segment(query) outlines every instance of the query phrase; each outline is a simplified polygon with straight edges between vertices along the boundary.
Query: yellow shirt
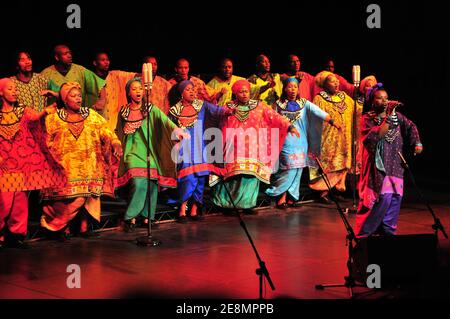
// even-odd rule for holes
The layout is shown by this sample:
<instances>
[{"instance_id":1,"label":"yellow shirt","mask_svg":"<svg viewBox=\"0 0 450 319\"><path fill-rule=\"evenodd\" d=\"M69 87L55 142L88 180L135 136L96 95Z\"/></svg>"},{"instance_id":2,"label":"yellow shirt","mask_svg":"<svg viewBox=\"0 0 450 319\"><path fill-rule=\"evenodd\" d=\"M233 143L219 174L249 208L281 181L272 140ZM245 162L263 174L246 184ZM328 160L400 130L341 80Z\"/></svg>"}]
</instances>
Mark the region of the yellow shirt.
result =
<instances>
[{"instance_id":1,"label":"yellow shirt","mask_svg":"<svg viewBox=\"0 0 450 319\"><path fill-rule=\"evenodd\" d=\"M280 98L282 93L283 87L279 73L272 73L270 74L275 82L275 86L267 90L260 94L257 99L264 102L268 105L272 105ZM253 84L259 87L262 87L268 84L269 82L262 79L258 75L253 75L247 80L252 84Z\"/></svg>"},{"instance_id":2,"label":"yellow shirt","mask_svg":"<svg viewBox=\"0 0 450 319\"><path fill-rule=\"evenodd\" d=\"M217 101L217 105L224 106L228 103L232 101L232 87L234 83L240 80L245 80L245 78L233 75L229 81L225 81L216 76L210 81L207 85L215 90L215 91L220 92L223 88L227 88L227 92ZM251 85L251 99L256 99L258 95L259 89L260 87L256 85Z\"/></svg>"},{"instance_id":3,"label":"yellow shirt","mask_svg":"<svg viewBox=\"0 0 450 319\"><path fill-rule=\"evenodd\" d=\"M65 187L49 189L43 194L45 198L49 198L53 199L64 198L99 196L103 194L113 196L114 177L117 173L118 165L118 160L113 157L111 146L120 142L116 135L107 127L106 120L95 111L87 108L82 108L82 114L88 114L84 121L74 124L63 120L64 116L64 108L56 113L48 115L45 120L47 135L46 143L51 155L58 164L64 169L67 179L67 183Z\"/></svg>"}]
</instances>

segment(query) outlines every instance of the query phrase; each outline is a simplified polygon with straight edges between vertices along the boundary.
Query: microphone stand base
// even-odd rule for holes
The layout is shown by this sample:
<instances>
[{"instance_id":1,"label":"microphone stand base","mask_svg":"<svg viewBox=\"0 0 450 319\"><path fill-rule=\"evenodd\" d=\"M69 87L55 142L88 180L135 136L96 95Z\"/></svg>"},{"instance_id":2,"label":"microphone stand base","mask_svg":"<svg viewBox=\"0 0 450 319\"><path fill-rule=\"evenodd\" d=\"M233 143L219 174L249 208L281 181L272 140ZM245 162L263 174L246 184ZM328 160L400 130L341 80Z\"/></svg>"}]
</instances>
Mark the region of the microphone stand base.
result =
<instances>
[{"instance_id":1,"label":"microphone stand base","mask_svg":"<svg viewBox=\"0 0 450 319\"><path fill-rule=\"evenodd\" d=\"M145 237L140 237L136 239L137 244L138 246L153 247L159 246L163 243L162 242L149 236L143 236Z\"/></svg>"}]
</instances>

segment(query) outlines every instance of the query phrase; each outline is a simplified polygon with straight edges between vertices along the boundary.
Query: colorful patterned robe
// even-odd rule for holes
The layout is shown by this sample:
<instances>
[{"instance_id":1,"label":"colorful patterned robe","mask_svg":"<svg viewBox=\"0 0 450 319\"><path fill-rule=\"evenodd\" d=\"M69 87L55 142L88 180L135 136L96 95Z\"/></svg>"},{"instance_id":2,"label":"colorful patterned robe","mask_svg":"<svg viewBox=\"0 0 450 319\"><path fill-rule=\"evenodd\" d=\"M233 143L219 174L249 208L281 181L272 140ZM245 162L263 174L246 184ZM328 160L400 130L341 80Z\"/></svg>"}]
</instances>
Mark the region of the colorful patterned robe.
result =
<instances>
[{"instance_id":1,"label":"colorful patterned robe","mask_svg":"<svg viewBox=\"0 0 450 319\"><path fill-rule=\"evenodd\" d=\"M10 112L0 112L0 165L6 169L3 173L0 169L0 192L10 192L36 190L56 186L60 186L65 184L65 179L61 168L52 158L45 144L45 133L43 129L43 120L37 121L38 114L30 108L19 105Z\"/></svg>"},{"instance_id":2,"label":"colorful patterned robe","mask_svg":"<svg viewBox=\"0 0 450 319\"><path fill-rule=\"evenodd\" d=\"M247 106L236 105L233 101L226 106L232 110L236 108L235 115L227 117L224 122L222 132L223 130L224 157L225 161L224 165L215 167L215 173L226 179L233 176L243 174L251 175L263 182L269 184L272 171L276 163L291 124L286 118L280 115L270 107L264 103L254 100L250 100ZM272 153L272 148L275 153Z\"/></svg>"},{"instance_id":3,"label":"colorful patterned robe","mask_svg":"<svg viewBox=\"0 0 450 319\"><path fill-rule=\"evenodd\" d=\"M43 193L44 199L55 200L70 198L106 195L114 197L114 182L117 175L118 160L112 153L112 145L121 143L116 135L107 127L106 122L98 113L91 109L81 108L84 121L73 123L68 122L65 109L61 109L56 113L47 116L45 122L47 133L47 146L54 160L63 167L67 178L66 186L48 189Z\"/></svg>"},{"instance_id":4,"label":"colorful patterned robe","mask_svg":"<svg viewBox=\"0 0 450 319\"><path fill-rule=\"evenodd\" d=\"M313 103L329 114L334 121L342 127L341 131L330 125L323 127L320 159L332 187L336 187L341 192L345 191L345 178L352 165L352 120L354 105L353 99L343 92L339 92L334 96L329 96L324 90L314 98ZM328 190L327 186L318 173L317 169L310 169L311 188L317 190L324 191ZM357 122L361 120L357 118Z\"/></svg>"},{"instance_id":5,"label":"colorful patterned robe","mask_svg":"<svg viewBox=\"0 0 450 319\"><path fill-rule=\"evenodd\" d=\"M389 193L398 194L403 197L403 178L404 172L398 152L404 154L405 150L410 153L417 144L421 143L418 131L416 125L404 115L397 112L399 124L396 128L391 130L382 138L379 136L380 124L376 122L376 116L374 112L365 113L362 119L362 133L361 137L362 145L362 165L359 185L360 205L371 209L378 198L380 194Z\"/></svg>"},{"instance_id":6,"label":"colorful patterned robe","mask_svg":"<svg viewBox=\"0 0 450 319\"><path fill-rule=\"evenodd\" d=\"M123 158L120 163L117 187L125 186L132 178L147 178L148 174L147 169L147 146L149 146L150 152L150 179L158 182L161 187L175 188L177 186L176 175L176 166L171 157L171 151L177 142L172 139L172 132L177 126L158 108L150 104L142 111L145 115L142 120L134 120L130 118L130 108L128 104L122 107L118 120L117 129L117 134L122 142L123 150ZM148 120L150 124L150 135L148 135L147 124ZM149 117L147 122L147 112Z\"/></svg>"},{"instance_id":7,"label":"colorful patterned robe","mask_svg":"<svg viewBox=\"0 0 450 319\"><path fill-rule=\"evenodd\" d=\"M43 90L50 90L56 86L50 80L43 76L37 73L33 73L32 77L28 83L23 82L15 76L11 77L16 85L18 94L17 98L18 104L26 105L38 112L41 112L48 104L48 98L39 93Z\"/></svg>"},{"instance_id":8,"label":"colorful patterned robe","mask_svg":"<svg viewBox=\"0 0 450 319\"><path fill-rule=\"evenodd\" d=\"M278 113L286 117L297 130L300 134L300 137L289 135L286 138L280 154L279 163L279 171L272 175L271 187L265 192L270 196L278 196L288 191L291 196L294 200L298 200L301 175L304 167L310 166L317 167L314 157L320 156L320 150L323 121L328 114L317 106L305 99L300 99L296 101L279 100L274 106Z\"/></svg>"},{"instance_id":9,"label":"colorful patterned robe","mask_svg":"<svg viewBox=\"0 0 450 319\"><path fill-rule=\"evenodd\" d=\"M180 102L171 108L169 114L169 118L190 134L190 139L182 140L179 155L179 162L177 166L178 192L177 197L170 200L170 204L179 203L183 203L193 196L198 204L202 204L203 189L212 164L205 151L206 144L204 140L204 134L209 125L216 127L224 120L227 113L231 114L231 111L204 101L198 100L194 100L191 106L185 106ZM186 154L185 150L189 150Z\"/></svg>"}]
</instances>

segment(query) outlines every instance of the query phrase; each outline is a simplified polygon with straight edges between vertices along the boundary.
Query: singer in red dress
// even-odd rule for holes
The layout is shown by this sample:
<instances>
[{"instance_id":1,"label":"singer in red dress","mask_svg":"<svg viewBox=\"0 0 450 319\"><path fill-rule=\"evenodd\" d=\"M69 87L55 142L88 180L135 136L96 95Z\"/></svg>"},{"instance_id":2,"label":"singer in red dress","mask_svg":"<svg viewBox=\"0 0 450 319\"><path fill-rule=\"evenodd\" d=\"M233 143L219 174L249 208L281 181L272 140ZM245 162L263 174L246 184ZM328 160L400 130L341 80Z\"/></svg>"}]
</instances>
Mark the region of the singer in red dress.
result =
<instances>
[{"instance_id":1,"label":"singer in red dress","mask_svg":"<svg viewBox=\"0 0 450 319\"><path fill-rule=\"evenodd\" d=\"M41 120L46 115L55 111L55 106L47 107L39 113L17 102L18 95L15 82L11 79L0 79L0 247L2 246L4 237L7 245L20 248L28 247L24 241L27 233L28 215L28 191L42 189L65 183L59 167L51 159L47 149L45 148L43 136L44 132Z\"/></svg>"}]
</instances>

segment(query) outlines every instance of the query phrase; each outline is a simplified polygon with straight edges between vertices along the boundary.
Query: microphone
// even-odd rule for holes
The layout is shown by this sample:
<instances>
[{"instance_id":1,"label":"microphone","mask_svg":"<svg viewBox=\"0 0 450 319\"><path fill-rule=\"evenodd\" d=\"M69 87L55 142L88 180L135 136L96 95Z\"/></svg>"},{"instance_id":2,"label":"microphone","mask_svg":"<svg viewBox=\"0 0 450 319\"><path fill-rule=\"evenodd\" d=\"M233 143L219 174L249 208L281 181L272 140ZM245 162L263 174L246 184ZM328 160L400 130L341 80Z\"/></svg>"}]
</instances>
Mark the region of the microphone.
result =
<instances>
[{"instance_id":1,"label":"microphone","mask_svg":"<svg viewBox=\"0 0 450 319\"><path fill-rule=\"evenodd\" d=\"M400 106L404 106L405 105L401 102L394 100L390 100L392 101L388 101L387 108L389 114L395 114L395 112L396 108Z\"/></svg>"},{"instance_id":2,"label":"microphone","mask_svg":"<svg viewBox=\"0 0 450 319\"><path fill-rule=\"evenodd\" d=\"M353 83L355 86L359 86L360 82L360 66L358 65L354 65L352 69L352 77Z\"/></svg>"},{"instance_id":3,"label":"microphone","mask_svg":"<svg viewBox=\"0 0 450 319\"><path fill-rule=\"evenodd\" d=\"M150 63L144 63L142 67L142 69L143 83L146 90L148 90L152 88L153 81L152 64Z\"/></svg>"},{"instance_id":4,"label":"microphone","mask_svg":"<svg viewBox=\"0 0 450 319\"><path fill-rule=\"evenodd\" d=\"M388 100L388 106L396 107L403 106L404 106L404 103L394 100L390 100L389 102Z\"/></svg>"}]
</instances>

